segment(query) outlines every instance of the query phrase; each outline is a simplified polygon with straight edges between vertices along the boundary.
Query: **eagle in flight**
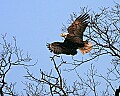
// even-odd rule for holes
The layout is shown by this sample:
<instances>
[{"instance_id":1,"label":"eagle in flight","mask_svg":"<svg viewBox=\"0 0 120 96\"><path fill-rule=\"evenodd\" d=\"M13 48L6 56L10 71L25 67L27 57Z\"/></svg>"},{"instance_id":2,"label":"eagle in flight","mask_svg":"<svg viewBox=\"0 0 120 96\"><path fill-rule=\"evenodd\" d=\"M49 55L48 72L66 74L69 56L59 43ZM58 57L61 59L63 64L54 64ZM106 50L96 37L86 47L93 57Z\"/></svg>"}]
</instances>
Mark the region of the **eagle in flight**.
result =
<instances>
[{"instance_id":1,"label":"eagle in flight","mask_svg":"<svg viewBox=\"0 0 120 96\"><path fill-rule=\"evenodd\" d=\"M92 49L92 43L87 41L88 40L84 41L83 40L83 33L88 25L88 23L89 15L86 13L83 14L76 18L74 22L67 28L68 33L62 33L61 36L65 38L64 41L65 42L54 42L50 44L47 44L48 49L49 47L50 52L53 52L55 54L61 54L72 55L76 55L77 53L77 49L79 49L83 55L84 54L90 52Z\"/></svg>"}]
</instances>

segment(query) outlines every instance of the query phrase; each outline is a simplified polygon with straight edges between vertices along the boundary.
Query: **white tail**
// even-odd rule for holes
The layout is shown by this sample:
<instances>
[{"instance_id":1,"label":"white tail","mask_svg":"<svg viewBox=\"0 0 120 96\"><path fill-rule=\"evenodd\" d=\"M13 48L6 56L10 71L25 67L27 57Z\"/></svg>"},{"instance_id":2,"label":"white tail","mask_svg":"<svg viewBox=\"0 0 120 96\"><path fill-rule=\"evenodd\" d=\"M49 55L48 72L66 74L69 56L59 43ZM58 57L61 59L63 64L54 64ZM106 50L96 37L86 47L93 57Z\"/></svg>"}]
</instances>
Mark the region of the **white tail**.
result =
<instances>
[{"instance_id":1,"label":"white tail","mask_svg":"<svg viewBox=\"0 0 120 96\"><path fill-rule=\"evenodd\" d=\"M92 43L90 42L86 44L85 45L85 46L81 48L79 48L79 49L83 55L84 54L90 52L92 49Z\"/></svg>"}]
</instances>

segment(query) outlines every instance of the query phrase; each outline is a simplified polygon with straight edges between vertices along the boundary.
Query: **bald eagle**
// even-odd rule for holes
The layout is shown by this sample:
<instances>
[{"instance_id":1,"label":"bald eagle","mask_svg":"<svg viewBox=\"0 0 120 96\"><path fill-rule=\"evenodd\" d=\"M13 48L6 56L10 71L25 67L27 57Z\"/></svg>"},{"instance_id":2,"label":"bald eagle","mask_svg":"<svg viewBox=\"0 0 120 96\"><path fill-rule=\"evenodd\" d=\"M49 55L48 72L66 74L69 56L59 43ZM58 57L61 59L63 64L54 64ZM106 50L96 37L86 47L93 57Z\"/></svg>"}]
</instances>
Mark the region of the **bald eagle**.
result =
<instances>
[{"instance_id":1,"label":"bald eagle","mask_svg":"<svg viewBox=\"0 0 120 96\"><path fill-rule=\"evenodd\" d=\"M80 50L82 54L84 54L91 51L92 49L92 43L87 41L88 40L84 41L83 40L83 33L88 25L88 23L89 15L86 13L83 14L76 18L76 19L67 29L68 33L62 33L61 36L65 38L64 41L65 42L54 42L50 44L47 44L48 49L49 47L50 52L53 52L55 54L61 54L72 55L76 55L77 53L77 49L79 49Z\"/></svg>"}]
</instances>

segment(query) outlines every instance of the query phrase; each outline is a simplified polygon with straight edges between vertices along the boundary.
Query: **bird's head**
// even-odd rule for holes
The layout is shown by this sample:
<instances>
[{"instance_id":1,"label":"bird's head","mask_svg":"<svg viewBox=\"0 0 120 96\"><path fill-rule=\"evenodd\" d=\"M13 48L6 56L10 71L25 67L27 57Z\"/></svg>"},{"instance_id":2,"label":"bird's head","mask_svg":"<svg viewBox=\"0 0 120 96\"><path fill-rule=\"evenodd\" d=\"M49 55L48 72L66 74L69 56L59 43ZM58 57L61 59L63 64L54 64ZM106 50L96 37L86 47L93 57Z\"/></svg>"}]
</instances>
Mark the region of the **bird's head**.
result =
<instances>
[{"instance_id":1,"label":"bird's head","mask_svg":"<svg viewBox=\"0 0 120 96\"><path fill-rule=\"evenodd\" d=\"M66 38L69 33L61 33L60 36Z\"/></svg>"}]
</instances>

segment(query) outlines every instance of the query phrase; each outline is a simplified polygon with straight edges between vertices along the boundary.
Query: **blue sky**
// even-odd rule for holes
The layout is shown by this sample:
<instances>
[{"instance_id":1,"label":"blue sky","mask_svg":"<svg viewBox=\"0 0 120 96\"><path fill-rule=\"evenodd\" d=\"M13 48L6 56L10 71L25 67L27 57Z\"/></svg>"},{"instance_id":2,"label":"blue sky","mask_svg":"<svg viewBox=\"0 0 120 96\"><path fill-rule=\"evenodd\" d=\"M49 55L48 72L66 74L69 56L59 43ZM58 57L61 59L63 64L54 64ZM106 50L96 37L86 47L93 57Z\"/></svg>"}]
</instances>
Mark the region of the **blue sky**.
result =
<instances>
[{"instance_id":1,"label":"blue sky","mask_svg":"<svg viewBox=\"0 0 120 96\"><path fill-rule=\"evenodd\" d=\"M61 32L62 33L61 29L63 24L67 25L67 21L70 17L71 12L80 12L80 7L87 7L96 12L99 12L99 8L104 7L113 7L114 5L114 1L112 0L58 0L60 1L54 0L0 0L0 34L8 33L7 34L7 40L11 42L12 40L12 36L16 36L17 42L19 47L23 49L25 53L29 52L29 53L33 59L32 63L37 61L36 60L38 59L38 63L35 67L34 69L31 69L33 73L38 74L39 74L39 69L48 70L53 67L51 64L49 57L53 55L48 51L46 47L46 43L49 43L55 41L62 41L62 38L59 36ZM18 85L21 84L21 81L24 80L22 76L25 75L25 70L22 68L14 67L9 73L9 74L6 79L9 82L18 82ZM88 55L82 56L81 53L78 54L80 59L83 57L84 58ZM116 2L120 4L120 0L115 0ZM69 60L70 56L66 56L67 60ZM20 90L22 89L17 88ZM70 78L72 77L67 77Z\"/></svg>"}]
</instances>

